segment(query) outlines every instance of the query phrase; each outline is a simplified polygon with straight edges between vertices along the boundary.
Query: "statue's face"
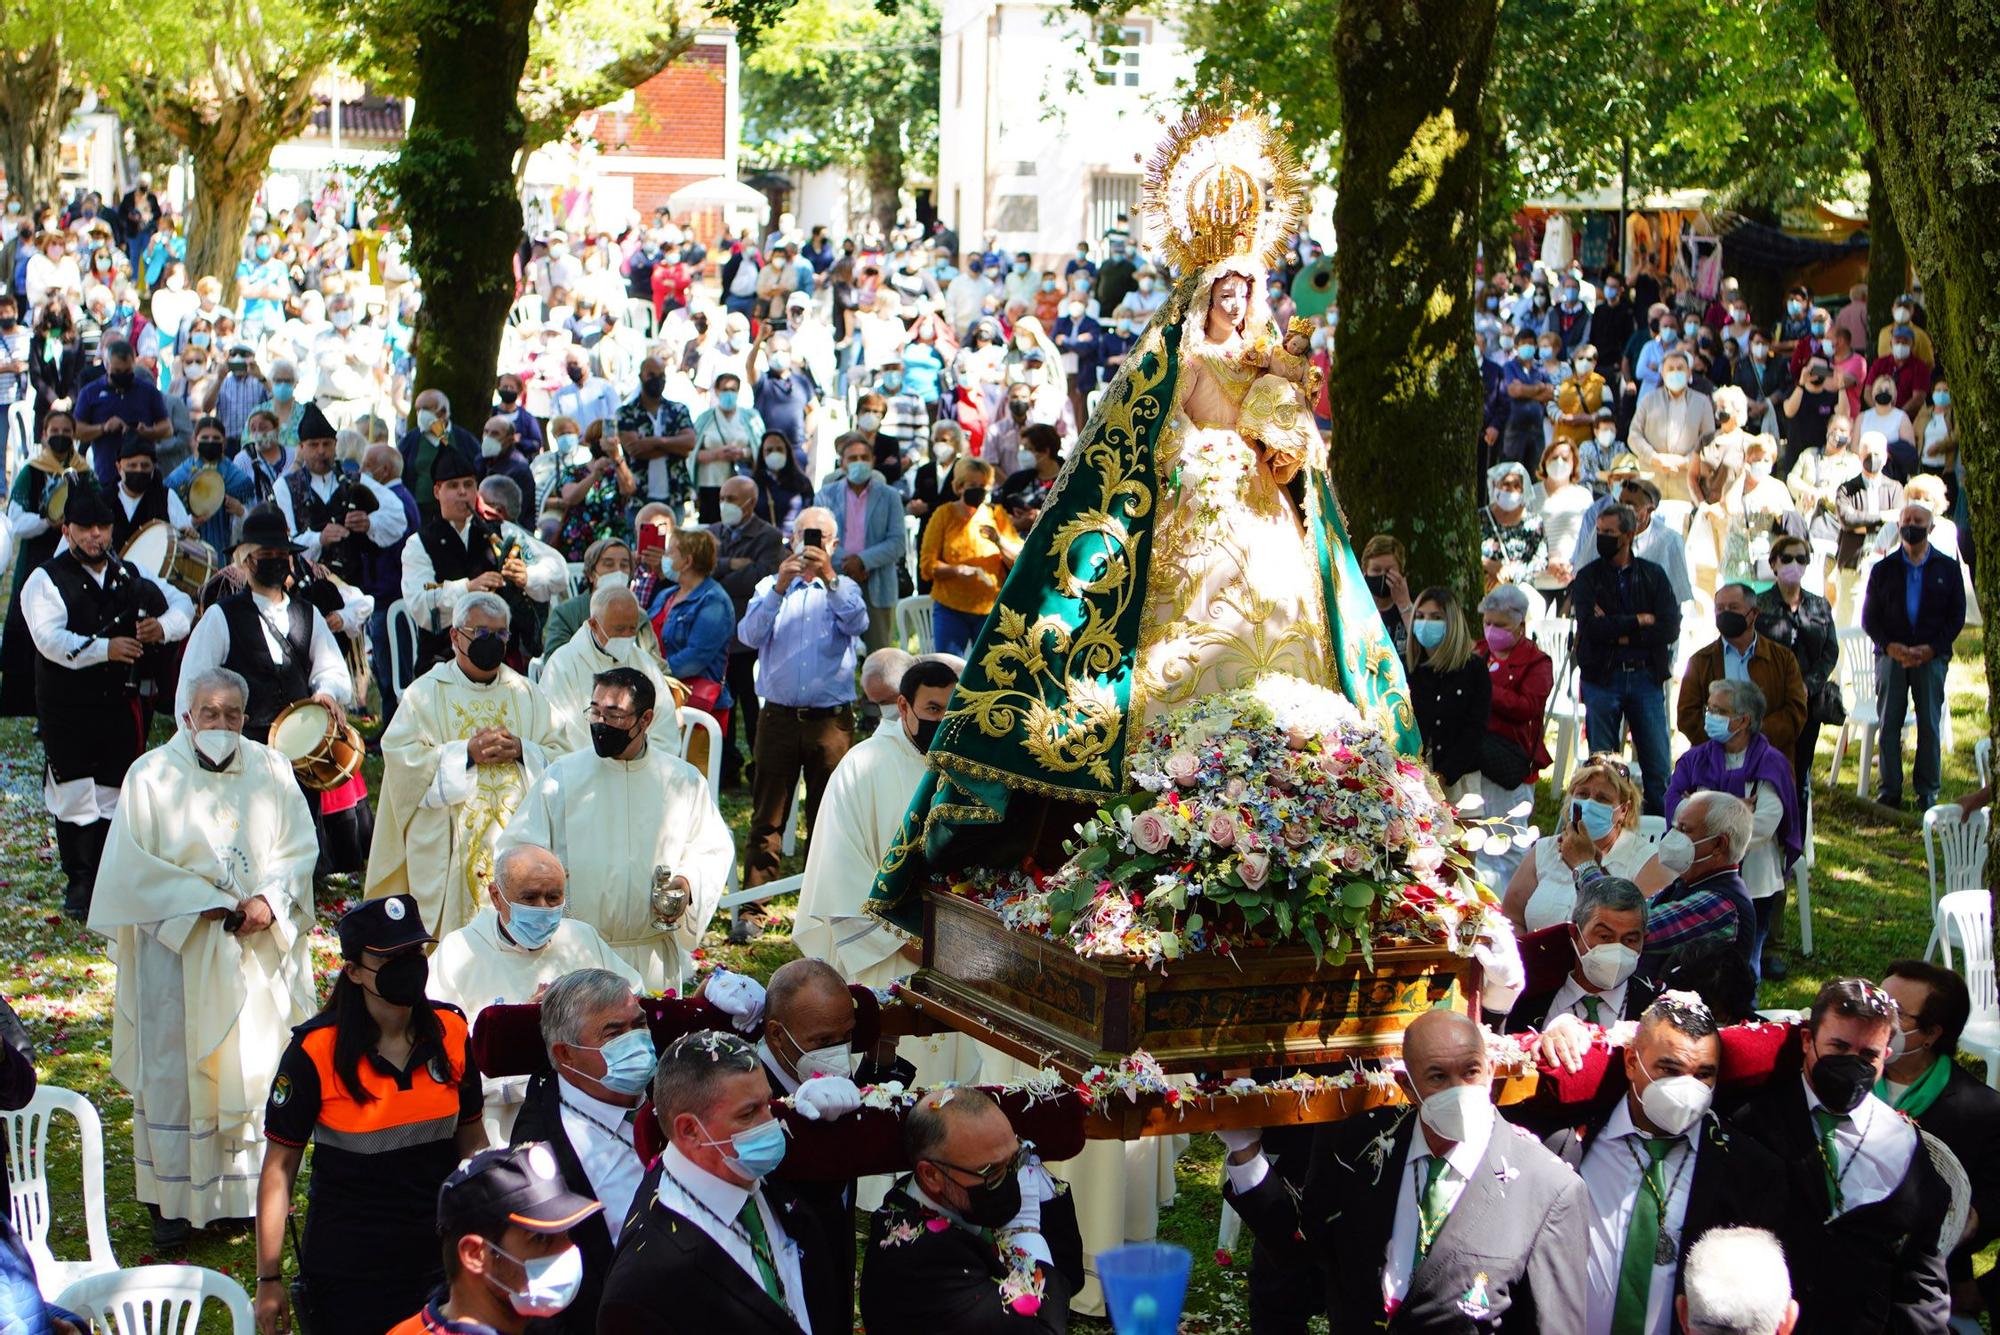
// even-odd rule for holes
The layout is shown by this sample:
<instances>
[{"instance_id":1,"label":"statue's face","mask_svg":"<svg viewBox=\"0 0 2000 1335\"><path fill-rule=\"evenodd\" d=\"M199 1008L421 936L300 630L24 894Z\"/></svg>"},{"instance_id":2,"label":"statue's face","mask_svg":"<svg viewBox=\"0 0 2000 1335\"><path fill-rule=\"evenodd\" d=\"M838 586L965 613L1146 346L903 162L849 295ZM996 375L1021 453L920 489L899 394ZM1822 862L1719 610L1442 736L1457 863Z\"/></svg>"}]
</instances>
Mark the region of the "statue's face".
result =
<instances>
[{"instance_id":1,"label":"statue's face","mask_svg":"<svg viewBox=\"0 0 2000 1335\"><path fill-rule=\"evenodd\" d=\"M1240 330L1248 310L1249 300L1249 281L1247 277L1232 274L1217 280L1212 290L1210 314L1210 324L1213 328L1220 318L1230 330Z\"/></svg>"}]
</instances>

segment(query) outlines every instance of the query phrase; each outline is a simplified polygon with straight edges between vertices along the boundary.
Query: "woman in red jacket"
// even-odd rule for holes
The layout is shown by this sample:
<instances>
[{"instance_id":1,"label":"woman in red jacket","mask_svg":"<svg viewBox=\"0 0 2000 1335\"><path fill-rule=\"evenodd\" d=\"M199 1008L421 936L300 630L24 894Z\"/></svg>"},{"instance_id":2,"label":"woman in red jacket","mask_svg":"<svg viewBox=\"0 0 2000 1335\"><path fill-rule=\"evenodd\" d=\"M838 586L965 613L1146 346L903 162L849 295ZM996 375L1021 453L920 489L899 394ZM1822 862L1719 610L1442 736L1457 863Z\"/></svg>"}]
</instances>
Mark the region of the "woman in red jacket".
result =
<instances>
[{"instance_id":1,"label":"woman in red jacket","mask_svg":"<svg viewBox=\"0 0 2000 1335\"><path fill-rule=\"evenodd\" d=\"M1527 634L1528 597L1520 587L1500 583L1479 603L1484 635L1475 652L1487 662L1491 695L1481 770L1485 815L1525 828L1530 815L1508 815L1526 803L1531 810L1540 770L1552 762L1545 745L1546 707L1554 685L1552 660ZM1484 880L1497 892L1505 886L1525 852L1521 843L1510 841L1504 851L1482 851L1476 859Z\"/></svg>"}]
</instances>

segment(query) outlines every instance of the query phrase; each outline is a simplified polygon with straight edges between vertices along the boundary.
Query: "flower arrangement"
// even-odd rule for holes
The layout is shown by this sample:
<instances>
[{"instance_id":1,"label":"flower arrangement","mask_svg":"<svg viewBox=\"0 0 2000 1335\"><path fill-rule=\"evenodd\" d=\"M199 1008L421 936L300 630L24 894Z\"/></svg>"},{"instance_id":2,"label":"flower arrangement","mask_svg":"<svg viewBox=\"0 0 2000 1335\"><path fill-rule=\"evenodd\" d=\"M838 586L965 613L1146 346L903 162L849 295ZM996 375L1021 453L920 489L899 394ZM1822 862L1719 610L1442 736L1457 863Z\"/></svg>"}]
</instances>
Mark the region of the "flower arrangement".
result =
<instances>
[{"instance_id":1,"label":"flower arrangement","mask_svg":"<svg viewBox=\"0 0 2000 1335\"><path fill-rule=\"evenodd\" d=\"M1266 674L1246 688L1202 698L1153 721L1127 758L1135 791L1096 813L1065 847L1070 860L1044 879L1015 871L954 887L989 903L1011 928L1066 941L1079 955L1135 958L1157 965L1198 949L1227 955L1246 944L1303 942L1321 958L1342 964L1354 949L1370 960L1376 940L1422 940L1469 952L1490 898L1474 877L1472 855L1484 831L1462 822L1423 765L1398 754L1381 729L1338 693L1286 675Z\"/></svg>"}]
</instances>

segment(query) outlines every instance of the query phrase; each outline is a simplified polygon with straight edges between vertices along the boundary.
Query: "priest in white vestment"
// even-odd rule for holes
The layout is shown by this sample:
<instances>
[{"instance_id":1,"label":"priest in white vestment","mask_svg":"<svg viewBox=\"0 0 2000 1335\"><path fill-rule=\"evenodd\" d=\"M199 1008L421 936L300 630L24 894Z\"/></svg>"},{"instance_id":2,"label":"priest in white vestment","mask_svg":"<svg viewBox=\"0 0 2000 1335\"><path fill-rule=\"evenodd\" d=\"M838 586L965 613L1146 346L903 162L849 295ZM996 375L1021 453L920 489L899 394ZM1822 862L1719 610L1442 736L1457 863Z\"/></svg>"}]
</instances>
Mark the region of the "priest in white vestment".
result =
<instances>
[{"instance_id":1,"label":"priest in white vestment","mask_svg":"<svg viewBox=\"0 0 2000 1335\"><path fill-rule=\"evenodd\" d=\"M638 974L608 947L593 926L565 915L567 875L561 863L547 849L518 844L497 854L489 903L471 922L441 940L430 961L430 997L456 1005L473 1024L486 1006L534 1002L546 985L579 969L605 970L621 978L629 988L638 986ZM485 1122L488 1144L505 1145L525 1096L530 1076L484 1078Z\"/></svg>"},{"instance_id":2,"label":"priest in white vestment","mask_svg":"<svg viewBox=\"0 0 2000 1335\"><path fill-rule=\"evenodd\" d=\"M508 605L494 593L476 592L464 595L453 608L452 660L428 669L401 697L395 718L382 735L383 780L365 886L368 899L408 892L418 901L427 927L440 939L468 923L486 903L497 837L532 782L563 749L544 696L535 685L502 664L510 621Z\"/></svg>"},{"instance_id":3,"label":"priest in white vestment","mask_svg":"<svg viewBox=\"0 0 2000 1335\"><path fill-rule=\"evenodd\" d=\"M557 728L562 732L566 750L575 753L591 751L589 710L595 675L621 665L639 670L652 680L657 698L667 706L655 710L655 718L648 731L649 744L671 755L680 755L680 728L660 660L640 650L638 637L645 623L637 598L625 587L604 586L591 595L588 618L573 637L546 657L538 684L549 702Z\"/></svg>"},{"instance_id":4,"label":"priest in white vestment","mask_svg":"<svg viewBox=\"0 0 2000 1335\"><path fill-rule=\"evenodd\" d=\"M531 786L500 838L501 849L529 843L552 851L569 873L568 916L592 924L621 958L638 971L647 992L683 989L693 953L721 900L734 862L734 843L701 773L648 740L657 694L650 677L630 667L617 667L597 678L591 709L592 750L562 756Z\"/></svg>"},{"instance_id":5,"label":"priest in white vestment","mask_svg":"<svg viewBox=\"0 0 2000 1335\"><path fill-rule=\"evenodd\" d=\"M312 876L318 851L312 818L286 756L241 736L249 687L235 671L211 667L190 682L183 730L131 765L110 830L89 919L89 927L110 937L117 972L111 1071L133 1098L132 1130L137 1199L155 1209L155 1238L162 1246L182 1242L190 1228L254 1216L264 1144L263 1111L289 1031L317 1009L308 940L313 922Z\"/></svg>"}]
</instances>

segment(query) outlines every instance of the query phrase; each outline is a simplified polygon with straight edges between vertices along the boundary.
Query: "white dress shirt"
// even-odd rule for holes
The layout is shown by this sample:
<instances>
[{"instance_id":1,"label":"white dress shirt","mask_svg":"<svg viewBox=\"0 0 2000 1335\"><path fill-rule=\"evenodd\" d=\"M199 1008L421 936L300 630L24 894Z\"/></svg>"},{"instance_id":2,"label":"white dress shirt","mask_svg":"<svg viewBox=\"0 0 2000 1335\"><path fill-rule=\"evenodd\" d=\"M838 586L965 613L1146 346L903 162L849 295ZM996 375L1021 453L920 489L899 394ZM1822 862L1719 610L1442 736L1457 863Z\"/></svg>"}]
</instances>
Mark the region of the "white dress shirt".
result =
<instances>
[{"instance_id":1,"label":"white dress shirt","mask_svg":"<svg viewBox=\"0 0 2000 1335\"><path fill-rule=\"evenodd\" d=\"M370 526L365 539L384 549L395 547L406 535L406 516L399 501L394 494L366 474L361 474L354 479L376 497L377 509L369 516ZM302 529L294 510L289 483L280 477L276 486L274 499L295 541L303 547L308 559L321 560L321 529ZM309 490L321 502L329 501L340 485L341 477L336 469L322 475L306 474ZM356 535L350 535L344 542L357 540Z\"/></svg>"},{"instance_id":2,"label":"white dress shirt","mask_svg":"<svg viewBox=\"0 0 2000 1335\"><path fill-rule=\"evenodd\" d=\"M190 636L184 653L175 706L176 719L187 714L192 708L192 684L202 673L225 662L231 650L229 627L221 604L209 607ZM339 645L318 609L308 607L311 627L308 670L311 693L327 695L345 708L352 702L353 680ZM281 666L287 662L291 650L286 638L290 625L290 598L281 593L274 598L253 590L253 600L263 631L263 648L273 666Z\"/></svg>"},{"instance_id":3,"label":"white dress shirt","mask_svg":"<svg viewBox=\"0 0 2000 1335\"><path fill-rule=\"evenodd\" d=\"M409 613L418 625L441 629L448 625L457 601L467 590L468 581L461 578L438 583L431 555L420 540L413 540L403 547L401 593ZM510 539L527 565L526 595L533 601L548 603L567 588L569 570L560 552L534 539L517 525L507 521L499 525L503 549ZM470 520L455 526L455 533L462 546L467 542Z\"/></svg>"},{"instance_id":4,"label":"white dress shirt","mask_svg":"<svg viewBox=\"0 0 2000 1335\"><path fill-rule=\"evenodd\" d=\"M1586 1152L1579 1170L1589 1194L1587 1277L1589 1284L1587 1310L1589 1335L1608 1335L1614 1313L1627 1234L1634 1209L1657 1209L1657 1204L1643 1182L1643 1164L1651 1161L1644 1142L1652 1138L1635 1127L1627 1100L1621 1100ZM1663 1232L1675 1238L1675 1260L1652 1267L1644 1329L1647 1335L1673 1335L1675 1288L1679 1270L1679 1248L1698 1151L1698 1136L1691 1134L1670 1148L1660 1167L1669 1191Z\"/></svg>"},{"instance_id":5,"label":"white dress shirt","mask_svg":"<svg viewBox=\"0 0 2000 1335\"><path fill-rule=\"evenodd\" d=\"M1834 1126L1833 1139L1838 1160L1833 1171L1839 1177L1842 1200L1838 1213L1843 1214L1887 1198L1901 1184L1919 1147L1916 1127L1871 1093L1848 1116ZM1817 1141L1819 1124L1810 1112L1824 1107L1808 1081L1803 1079L1809 1114L1809 1127Z\"/></svg>"},{"instance_id":6,"label":"white dress shirt","mask_svg":"<svg viewBox=\"0 0 2000 1335\"><path fill-rule=\"evenodd\" d=\"M741 1267L751 1285L761 1290L764 1284L750 1242L737 1219L746 1197L754 1198L762 1220L789 1313L805 1335L812 1335L801 1269L801 1247L786 1233L776 1212L761 1191L745 1188L706 1172L670 1145L661 1160L662 1169L656 1195L659 1202L702 1230Z\"/></svg>"},{"instance_id":7,"label":"white dress shirt","mask_svg":"<svg viewBox=\"0 0 2000 1335\"><path fill-rule=\"evenodd\" d=\"M1386 1309L1399 1305L1407 1295L1416 1264L1415 1251L1419 1235L1419 1194L1428 1175L1428 1161L1433 1157L1421 1124L1414 1130L1402 1165L1392 1231L1382 1273L1382 1292ZM1498 1122L1497 1115L1482 1134L1452 1146L1445 1156L1447 1166L1441 1179L1445 1189L1447 1215L1454 1209L1472 1175L1477 1172Z\"/></svg>"},{"instance_id":8,"label":"white dress shirt","mask_svg":"<svg viewBox=\"0 0 2000 1335\"><path fill-rule=\"evenodd\" d=\"M1624 1018L1625 997L1629 979L1612 988L1593 993L1580 983L1573 972L1567 975L1551 1001L1544 1027L1558 1015L1572 1015L1579 1019L1590 1021L1589 1009L1582 1003L1585 996L1593 996L1601 1002L1599 1023L1608 1028Z\"/></svg>"},{"instance_id":9,"label":"white dress shirt","mask_svg":"<svg viewBox=\"0 0 2000 1335\"><path fill-rule=\"evenodd\" d=\"M559 1075L558 1087L561 1104L561 1124L590 1184L592 1195L604 1205L603 1215L614 1247L620 1240L622 1228L646 1169L634 1144L633 1116L637 1108L608 1103L586 1093Z\"/></svg>"}]
</instances>

